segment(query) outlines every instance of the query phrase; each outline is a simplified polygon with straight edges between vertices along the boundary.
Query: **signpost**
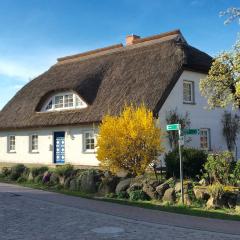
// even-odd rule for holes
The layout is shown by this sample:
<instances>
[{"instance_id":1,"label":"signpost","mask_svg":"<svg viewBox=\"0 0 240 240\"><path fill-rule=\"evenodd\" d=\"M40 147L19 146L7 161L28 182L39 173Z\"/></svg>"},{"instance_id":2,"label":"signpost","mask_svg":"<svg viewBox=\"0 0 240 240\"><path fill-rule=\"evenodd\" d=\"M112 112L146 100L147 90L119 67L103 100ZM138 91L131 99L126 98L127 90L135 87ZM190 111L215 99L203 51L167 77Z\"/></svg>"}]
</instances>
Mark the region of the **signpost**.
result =
<instances>
[{"instance_id":1,"label":"signpost","mask_svg":"<svg viewBox=\"0 0 240 240\"><path fill-rule=\"evenodd\" d=\"M184 204L184 197L183 180L183 174L182 157L182 153L181 146L184 145L184 138L185 137L181 136L181 125L179 124L171 124L166 126L167 131L178 131L179 138L178 143L179 147L179 151L180 167L180 176L181 188L181 192L182 204Z\"/></svg>"}]
</instances>

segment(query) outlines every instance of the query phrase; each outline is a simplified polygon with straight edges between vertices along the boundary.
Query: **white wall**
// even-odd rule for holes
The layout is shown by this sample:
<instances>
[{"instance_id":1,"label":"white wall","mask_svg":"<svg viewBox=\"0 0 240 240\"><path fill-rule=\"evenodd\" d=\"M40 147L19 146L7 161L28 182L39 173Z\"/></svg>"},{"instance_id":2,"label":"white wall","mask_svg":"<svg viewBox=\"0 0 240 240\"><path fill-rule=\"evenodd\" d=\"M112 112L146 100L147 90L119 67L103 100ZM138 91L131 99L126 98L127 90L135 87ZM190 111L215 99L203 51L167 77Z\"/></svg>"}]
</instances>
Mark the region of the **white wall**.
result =
<instances>
[{"instance_id":1,"label":"white wall","mask_svg":"<svg viewBox=\"0 0 240 240\"><path fill-rule=\"evenodd\" d=\"M200 95L199 86L200 79L204 78L206 75L189 71L184 71L176 84L159 112L159 117L161 126L164 131L166 127L166 112L170 110L177 108L177 111L181 114L189 113L189 117L191 121L191 128L209 128L211 137L211 150L215 151L220 150L227 150L226 142L222 134L222 126L221 121L224 109L207 110L207 100ZM183 81L185 80L194 81L195 104L183 104ZM198 148L200 147L200 135L191 135L192 141L185 145ZM164 139L165 143L165 147L166 151L170 150L168 139ZM238 158L240 158L240 149L238 151ZM240 148L240 142L239 139L237 144ZM231 108L227 109L231 111Z\"/></svg>"},{"instance_id":2,"label":"white wall","mask_svg":"<svg viewBox=\"0 0 240 240\"><path fill-rule=\"evenodd\" d=\"M97 166L98 162L94 153L86 153L83 148L83 136L85 131L92 130L96 132L96 127L87 126L85 127L65 127L50 129L23 130L4 132L0 132L0 162L7 162L14 163L18 162L23 163L49 164L53 164L54 160L53 143L53 133L56 131L65 131L65 163L69 163L77 165L84 165ZM39 149L37 153L31 153L29 150L29 136L33 134L38 134L38 145ZM9 135L16 135L16 153L9 153L8 148L7 139Z\"/></svg>"},{"instance_id":3,"label":"white wall","mask_svg":"<svg viewBox=\"0 0 240 240\"><path fill-rule=\"evenodd\" d=\"M10 132L0 132L0 162L10 162L14 163L19 162L24 163L49 164L53 164L53 135L54 131L65 131L65 163L69 163L77 165L94 166L98 166L98 161L95 153L85 153L83 147L83 133L88 130L97 130L97 127L89 126L81 126L77 127L65 127L29 130L25 130ZM172 90L168 98L162 107L159 113L160 122L163 130L165 130L166 126L165 120L167 111L175 109L177 107L178 112L182 114L189 112L191 121L191 128L209 128L211 133L211 150L226 150L227 148L225 141L222 135L221 117L224 111L223 109L211 110L212 111L204 109L207 105L206 99L201 96L199 90L199 82L205 75L188 71L184 71L180 78ZM187 104L183 104L183 80L187 80L194 81L195 101L195 105ZM35 133L39 135L39 153L31 153L29 150L29 136ZM8 153L7 148L7 136L14 135L16 136L16 153ZM198 148L200 147L200 135L192 136L192 141L186 145ZM167 138L165 138L165 150L169 152L170 148ZM240 158L240 141L238 141L239 150L238 151L238 158Z\"/></svg>"}]
</instances>

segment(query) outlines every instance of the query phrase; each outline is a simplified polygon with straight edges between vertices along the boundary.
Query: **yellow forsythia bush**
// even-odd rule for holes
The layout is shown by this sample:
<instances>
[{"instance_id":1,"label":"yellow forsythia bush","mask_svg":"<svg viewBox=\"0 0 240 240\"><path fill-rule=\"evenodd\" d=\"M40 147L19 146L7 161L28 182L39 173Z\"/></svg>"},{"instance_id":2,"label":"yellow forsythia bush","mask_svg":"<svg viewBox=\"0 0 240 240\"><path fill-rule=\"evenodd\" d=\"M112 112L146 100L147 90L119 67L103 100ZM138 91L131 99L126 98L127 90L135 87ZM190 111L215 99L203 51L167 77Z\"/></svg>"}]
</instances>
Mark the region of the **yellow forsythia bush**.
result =
<instances>
[{"instance_id":1,"label":"yellow forsythia bush","mask_svg":"<svg viewBox=\"0 0 240 240\"><path fill-rule=\"evenodd\" d=\"M101 169L112 171L110 172L116 173L119 171L125 170L135 175L143 174L145 170L151 162L157 158L157 157L163 150L161 145L162 139L161 129L156 126L155 123L152 112L143 105L136 107L130 105L125 107L120 116L116 116L106 115L103 120L99 130L97 157L100 162Z\"/></svg>"}]
</instances>

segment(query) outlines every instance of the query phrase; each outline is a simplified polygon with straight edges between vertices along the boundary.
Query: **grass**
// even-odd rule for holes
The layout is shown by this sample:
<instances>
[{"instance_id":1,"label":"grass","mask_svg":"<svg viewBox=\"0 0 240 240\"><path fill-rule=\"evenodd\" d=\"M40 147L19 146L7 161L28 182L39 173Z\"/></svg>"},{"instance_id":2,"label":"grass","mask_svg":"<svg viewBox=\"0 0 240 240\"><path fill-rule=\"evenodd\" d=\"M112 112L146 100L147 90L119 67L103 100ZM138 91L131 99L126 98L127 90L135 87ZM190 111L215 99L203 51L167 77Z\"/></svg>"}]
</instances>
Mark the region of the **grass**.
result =
<instances>
[{"instance_id":1,"label":"grass","mask_svg":"<svg viewBox=\"0 0 240 240\"><path fill-rule=\"evenodd\" d=\"M0 178L0 182L10 183L41 190L59 193L67 195L85 198L114 203L150 209L162 211L167 212L182 214L201 217L229 220L240 221L240 215L236 214L237 213L230 209L207 210L207 209L194 206L189 207L184 205L174 205L164 204L157 201L132 201L125 199L106 198L106 197L102 198L98 198L93 194L89 194L77 191L72 191L65 189L56 187L52 187L45 185L39 183L27 182L18 183Z\"/></svg>"}]
</instances>

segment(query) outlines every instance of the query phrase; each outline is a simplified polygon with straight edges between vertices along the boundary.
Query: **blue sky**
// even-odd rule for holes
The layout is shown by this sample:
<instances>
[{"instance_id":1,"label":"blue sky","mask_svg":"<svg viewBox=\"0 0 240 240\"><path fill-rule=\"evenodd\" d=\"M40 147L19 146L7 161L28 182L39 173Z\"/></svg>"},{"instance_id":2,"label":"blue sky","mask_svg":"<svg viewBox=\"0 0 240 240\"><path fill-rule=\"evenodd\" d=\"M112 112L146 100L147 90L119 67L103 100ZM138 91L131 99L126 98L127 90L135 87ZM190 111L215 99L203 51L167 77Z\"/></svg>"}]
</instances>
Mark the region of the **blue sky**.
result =
<instances>
[{"instance_id":1,"label":"blue sky","mask_svg":"<svg viewBox=\"0 0 240 240\"><path fill-rule=\"evenodd\" d=\"M179 28L190 44L214 56L221 51L230 49L236 39L240 26L235 22L227 26L223 24L224 18L219 18L219 12L231 6L240 7L240 0L118 0L6 0L0 0L0 87L1 91L0 98L0 110L17 91L32 78L45 71L56 62L56 58L118 43L125 41L125 36L133 33L144 37Z\"/></svg>"}]
</instances>

